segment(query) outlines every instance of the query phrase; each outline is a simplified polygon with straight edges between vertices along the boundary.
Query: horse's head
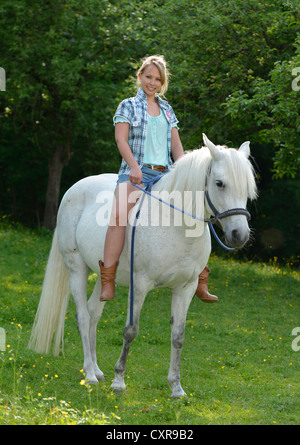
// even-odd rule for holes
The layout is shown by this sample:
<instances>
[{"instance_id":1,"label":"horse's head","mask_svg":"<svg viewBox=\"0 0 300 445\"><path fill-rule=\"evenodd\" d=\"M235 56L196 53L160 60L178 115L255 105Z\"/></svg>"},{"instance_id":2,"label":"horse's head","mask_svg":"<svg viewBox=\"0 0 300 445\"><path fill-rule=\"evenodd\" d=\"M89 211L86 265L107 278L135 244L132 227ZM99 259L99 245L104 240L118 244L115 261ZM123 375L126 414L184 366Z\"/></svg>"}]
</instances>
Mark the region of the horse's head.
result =
<instances>
[{"instance_id":1,"label":"horse's head","mask_svg":"<svg viewBox=\"0 0 300 445\"><path fill-rule=\"evenodd\" d=\"M207 176L206 183L208 194L206 201L206 213L213 216L217 211L219 215L218 220L225 235L226 244L231 247L242 248L249 239L250 233L248 222L248 212L245 210L248 198L253 200L256 196L256 186L253 169L249 160L250 152L249 142L243 143L238 150L215 145L203 134L204 143L210 152L212 160Z\"/></svg>"}]
</instances>

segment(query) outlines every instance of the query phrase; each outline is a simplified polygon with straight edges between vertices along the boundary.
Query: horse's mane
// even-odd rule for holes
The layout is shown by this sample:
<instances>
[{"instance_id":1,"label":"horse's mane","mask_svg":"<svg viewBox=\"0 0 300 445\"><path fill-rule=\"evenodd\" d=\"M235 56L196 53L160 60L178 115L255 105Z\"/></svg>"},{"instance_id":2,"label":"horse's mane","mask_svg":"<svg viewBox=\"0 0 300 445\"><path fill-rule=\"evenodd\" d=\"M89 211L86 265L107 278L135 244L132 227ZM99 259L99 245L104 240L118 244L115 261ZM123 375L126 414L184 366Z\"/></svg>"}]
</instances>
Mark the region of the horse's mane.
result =
<instances>
[{"instance_id":1,"label":"horse's mane","mask_svg":"<svg viewBox=\"0 0 300 445\"><path fill-rule=\"evenodd\" d=\"M249 159L240 151L232 148L222 147L224 148L223 152L225 156L228 171L228 175L231 179L231 184L234 189L240 192L241 195L246 197L252 200L257 197L257 193L256 178L253 166Z\"/></svg>"},{"instance_id":2,"label":"horse's mane","mask_svg":"<svg viewBox=\"0 0 300 445\"><path fill-rule=\"evenodd\" d=\"M177 190L181 191L194 190L204 190L205 184L205 179L211 160L211 156L209 150L204 146L201 150L197 149L190 151L186 151L182 157L175 162L171 171L161 179L158 183L161 190L166 190L170 192Z\"/></svg>"},{"instance_id":3,"label":"horse's mane","mask_svg":"<svg viewBox=\"0 0 300 445\"><path fill-rule=\"evenodd\" d=\"M156 188L159 190L166 190L170 193L175 190L181 191L192 190L199 190L203 191L205 188L205 179L212 161L211 153L207 147L201 147L203 148L185 152L185 154L175 162L173 167L169 174L162 177ZM222 152L224 161L228 172L228 177L233 188L244 196L252 200L256 198L257 191L254 170L251 162L247 159L243 153L235 149L228 148L225 146L219 147Z\"/></svg>"}]
</instances>

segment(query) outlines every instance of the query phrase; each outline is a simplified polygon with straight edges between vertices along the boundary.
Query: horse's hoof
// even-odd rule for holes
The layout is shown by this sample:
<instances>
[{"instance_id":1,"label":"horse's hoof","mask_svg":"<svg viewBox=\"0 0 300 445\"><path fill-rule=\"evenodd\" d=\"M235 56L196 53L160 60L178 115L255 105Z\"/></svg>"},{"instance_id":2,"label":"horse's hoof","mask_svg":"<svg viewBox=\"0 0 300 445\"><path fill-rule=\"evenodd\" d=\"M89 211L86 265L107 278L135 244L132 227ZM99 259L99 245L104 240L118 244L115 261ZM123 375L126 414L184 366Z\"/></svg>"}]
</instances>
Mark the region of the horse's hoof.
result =
<instances>
[{"instance_id":1,"label":"horse's hoof","mask_svg":"<svg viewBox=\"0 0 300 445\"><path fill-rule=\"evenodd\" d=\"M99 382L97 378L95 377L91 378L90 379L88 378L85 379L85 384L92 384L90 385L98 384Z\"/></svg>"},{"instance_id":2,"label":"horse's hoof","mask_svg":"<svg viewBox=\"0 0 300 445\"><path fill-rule=\"evenodd\" d=\"M126 391L126 385L124 384L116 384L112 383L111 388L116 394L120 394Z\"/></svg>"},{"instance_id":3,"label":"horse's hoof","mask_svg":"<svg viewBox=\"0 0 300 445\"><path fill-rule=\"evenodd\" d=\"M95 370L95 375L98 381L102 381L103 382L105 381L105 377L102 371L100 370L96 371Z\"/></svg>"},{"instance_id":4,"label":"horse's hoof","mask_svg":"<svg viewBox=\"0 0 300 445\"><path fill-rule=\"evenodd\" d=\"M174 391L172 393L171 398L174 399L178 399L182 398L186 396L186 393L181 389L182 390Z\"/></svg>"},{"instance_id":5,"label":"horse's hoof","mask_svg":"<svg viewBox=\"0 0 300 445\"><path fill-rule=\"evenodd\" d=\"M118 395L122 394L122 393L126 392L126 388L112 388L113 392Z\"/></svg>"}]
</instances>

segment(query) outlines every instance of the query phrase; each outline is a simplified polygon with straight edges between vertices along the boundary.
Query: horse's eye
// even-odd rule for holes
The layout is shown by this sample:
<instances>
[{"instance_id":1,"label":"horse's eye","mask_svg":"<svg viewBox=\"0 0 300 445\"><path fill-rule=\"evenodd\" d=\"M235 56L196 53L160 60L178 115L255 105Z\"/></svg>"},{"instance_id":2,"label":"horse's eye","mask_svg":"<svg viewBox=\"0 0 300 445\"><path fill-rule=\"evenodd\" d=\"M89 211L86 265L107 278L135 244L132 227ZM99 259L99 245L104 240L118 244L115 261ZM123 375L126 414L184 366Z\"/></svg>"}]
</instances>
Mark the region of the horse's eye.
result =
<instances>
[{"instance_id":1,"label":"horse's eye","mask_svg":"<svg viewBox=\"0 0 300 445\"><path fill-rule=\"evenodd\" d=\"M216 184L218 188L220 188L224 189L225 185L224 185L223 181L219 180L216 180Z\"/></svg>"}]
</instances>

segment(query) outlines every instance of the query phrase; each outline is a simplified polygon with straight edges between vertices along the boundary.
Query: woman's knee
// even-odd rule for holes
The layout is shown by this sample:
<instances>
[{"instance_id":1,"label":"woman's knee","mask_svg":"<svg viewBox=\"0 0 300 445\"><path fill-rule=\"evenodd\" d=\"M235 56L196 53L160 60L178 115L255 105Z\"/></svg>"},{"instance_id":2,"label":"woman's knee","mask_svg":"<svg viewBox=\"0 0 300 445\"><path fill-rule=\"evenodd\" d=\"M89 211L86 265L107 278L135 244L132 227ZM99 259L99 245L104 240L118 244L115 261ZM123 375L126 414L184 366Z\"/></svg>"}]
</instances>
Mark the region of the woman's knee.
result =
<instances>
[{"instance_id":1,"label":"woman's knee","mask_svg":"<svg viewBox=\"0 0 300 445\"><path fill-rule=\"evenodd\" d=\"M124 202L120 205L116 205L116 207L112 212L110 222L110 226L116 226L118 227L127 226L128 222L128 210L129 209L125 208L126 202L124 204Z\"/></svg>"},{"instance_id":2,"label":"woman's knee","mask_svg":"<svg viewBox=\"0 0 300 445\"><path fill-rule=\"evenodd\" d=\"M135 189L129 184L125 183L121 183L117 188L115 193L112 212L111 217L110 225L123 226L127 226L128 222L129 211L133 208L137 200L141 193Z\"/></svg>"}]
</instances>

